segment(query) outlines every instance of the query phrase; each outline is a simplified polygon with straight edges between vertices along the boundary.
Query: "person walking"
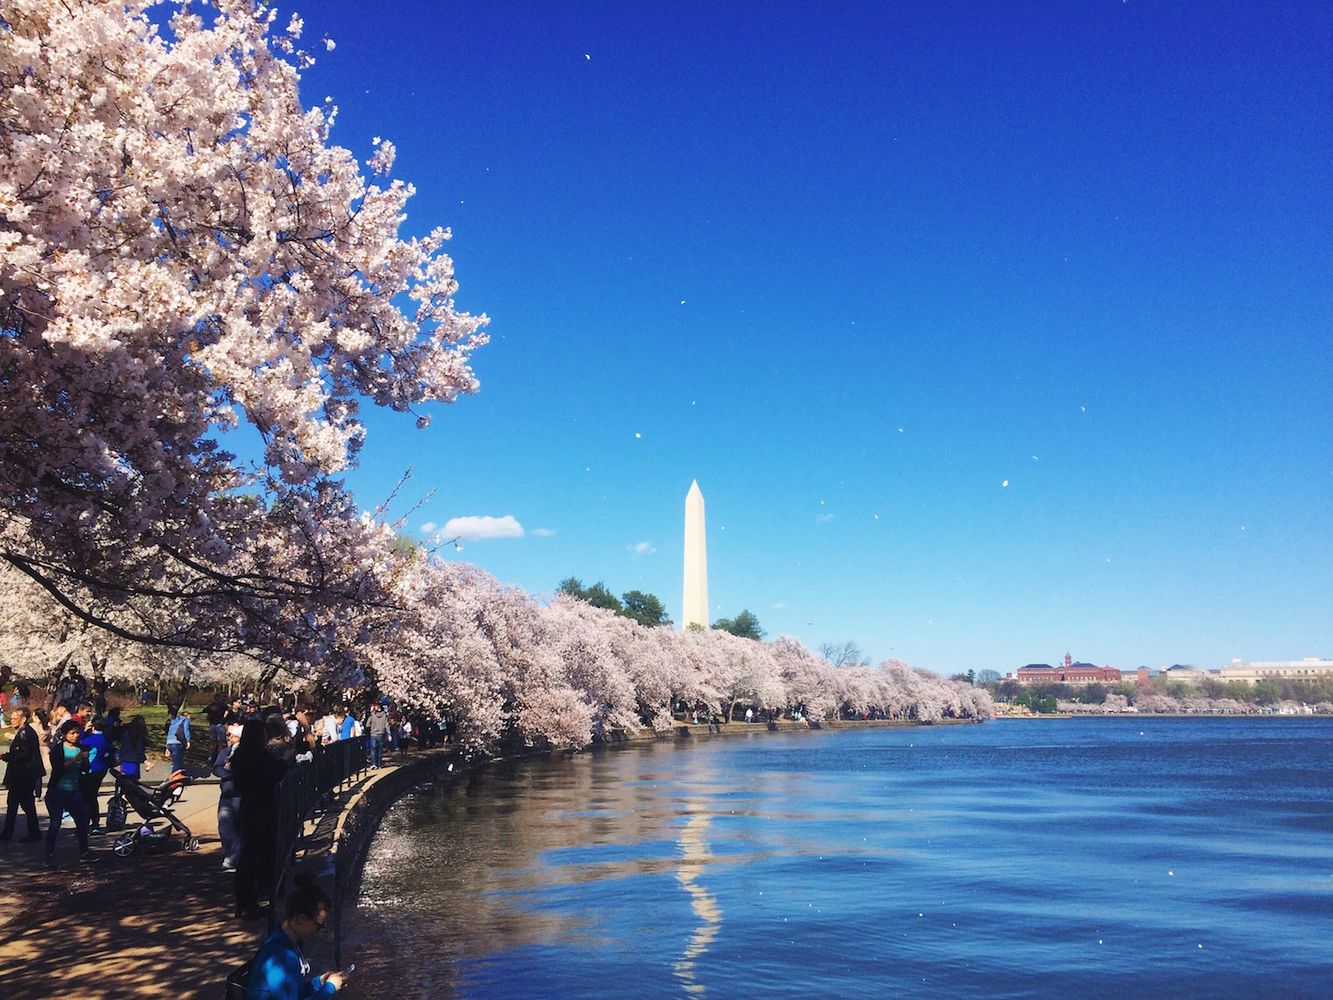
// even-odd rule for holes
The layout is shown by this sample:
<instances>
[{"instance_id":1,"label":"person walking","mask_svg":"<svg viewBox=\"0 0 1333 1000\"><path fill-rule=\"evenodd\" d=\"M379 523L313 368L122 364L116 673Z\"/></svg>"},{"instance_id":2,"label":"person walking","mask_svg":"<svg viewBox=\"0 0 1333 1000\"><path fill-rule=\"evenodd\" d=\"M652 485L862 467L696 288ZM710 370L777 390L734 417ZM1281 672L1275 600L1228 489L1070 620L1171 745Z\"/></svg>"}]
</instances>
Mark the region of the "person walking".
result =
<instances>
[{"instance_id":1,"label":"person walking","mask_svg":"<svg viewBox=\"0 0 1333 1000\"><path fill-rule=\"evenodd\" d=\"M209 745L208 752L208 762L210 769L214 767L219 756L225 751L229 752L229 748L226 733L226 722L229 710L220 693L215 695L213 699L206 707L205 712L208 724Z\"/></svg>"},{"instance_id":2,"label":"person walking","mask_svg":"<svg viewBox=\"0 0 1333 1000\"><path fill-rule=\"evenodd\" d=\"M26 817L27 835L20 841L33 842L40 838L35 798L37 787L44 773L39 737L30 724L29 710L24 706L11 709L10 724L16 732L9 748L1 757L7 764L3 785L7 790L7 809L3 828L0 832L0 840L11 840L18 813L22 809Z\"/></svg>"},{"instance_id":3,"label":"person walking","mask_svg":"<svg viewBox=\"0 0 1333 1000\"><path fill-rule=\"evenodd\" d=\"M49 771L51 730L50 729L50 716L45 708L39 707L31 711L28 723L38 737L41 762L40 772L35 789L36 798L42 798L42 779Z\"/></svg>"},{"instance_id":4,"label":"person walking","mask_svg":"<svg viewBox=\"0 0 1333 1000\"><path fill-rule=\"evenodd\" d=\"M382 766L383 753L389 734L389 717L383 703L376 702L372 707L368 720L367 728L370 741L371 763L376 770Z\"/></svg>"},{"instance_id":5,"label":"person walking","mask_svg":"<svg viewBox=\"0 0 1333 1000\"><path fill-rule=\"evenodd\" d=\"M58 730L58 744L52 748L50 777L46 800L49 817L44 863L47 868L55 867L55 846L65 812L74 819L81 860L90 863L100 860L100 856L90 850L88 840L88 821L78 780L87 768L89 753L78 745L82 727L76 721L66 720Z\"/></svg>"},{"instance_id":6,"label":"person walking","mask_svg":"<svg viewBox=\"0 0 1333 1000\"><path fill-rule=\"evenodd\" d=\"M166 748L172 763L172 773L184 770L185 754L189 747L191 738L190 721L190 714L182 704L175 717L168 724L166 743Z\"/></svg>"},{"instance_id":7,"label":"person walking","mask_svg":"<svg viewBox=\"0 0 1333 1000\"><path fill-rule=\"evenodd\" d=\"M243 727L239 722L225 726L227 745L217 755L212 771L213 775L220 779L217 813L217 825L224 855L222 866L225 871L236 872L242 843L238 826L240 799L231 769L231 758L240 739Z\"/></svg>"}]
</instances>

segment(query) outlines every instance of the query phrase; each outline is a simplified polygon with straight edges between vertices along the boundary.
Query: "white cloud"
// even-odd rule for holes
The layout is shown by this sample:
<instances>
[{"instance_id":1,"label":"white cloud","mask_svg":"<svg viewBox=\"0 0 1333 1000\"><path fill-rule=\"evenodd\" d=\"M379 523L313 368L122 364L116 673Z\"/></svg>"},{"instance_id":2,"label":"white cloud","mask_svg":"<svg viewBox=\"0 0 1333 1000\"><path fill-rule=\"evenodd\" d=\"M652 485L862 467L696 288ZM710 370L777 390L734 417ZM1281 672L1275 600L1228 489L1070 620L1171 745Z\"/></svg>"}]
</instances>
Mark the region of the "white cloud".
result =
<instances>
[{"instance_id":1,"label":"white cloud","mask_svg":"<svg viewBox=\"0 0 1333 1000\"><path fill-rule=\"evenodd\" d=\"M434 533L439 527L434 521L429 521L420 525L420 531L424 534L428 535Z\"/></svg>"},{"instance_id":2,"label":"white cloud","mask_svg":"<svg viewBox=\"0 0 1333 1000\"><path fill-rule=\"evenodd\" d=\"M656 552L656 548L648 541L641 541L626 548L635 555L641 555L652 554Z\"/></svg>"},{"instance_id":3,"label":"white cloud","mask_svg":"<svg viewBox=\"0 0 1333 1000\"><path fill-rule=\"evenodd\" d=\"M537 528L532 531L531 534L538 537L550 537L556 535L556 530L547 528Z\"/></svg>"},{"instance_id":4,"label":"white cloud","mask_svg":"<svg viewBox=\"0 0 1333 1000\"><path fill-rule=\"evenodd\" d=\"M831 513L822 513L817 515L815 519L816 523L826 523L831 521L834 519L835 515Z\"/></svg>"},{"instance_id":5,"label":"white cloud","mask_svg":"<svg viewBox=\"0 0 1333 1000\"><path fill-rule=\"evenodd\" d=\"M503 538L516 538L524 536L524 528L511 514L500 517L486 516L469 516L450 518L438 533L445 538L457 537L465 540L476 541Z\"/></svg>"},{"instance_id":6,"label":"white cloud","mask_svg":"<svg viewBox=\"0 0 1333 1000\"><path fill-rule=\"evenodd\" d=\"M782 601L772 603L771 607L774 609L784 609L788 606L786 602Z\"/></svg>"}]
</instances>

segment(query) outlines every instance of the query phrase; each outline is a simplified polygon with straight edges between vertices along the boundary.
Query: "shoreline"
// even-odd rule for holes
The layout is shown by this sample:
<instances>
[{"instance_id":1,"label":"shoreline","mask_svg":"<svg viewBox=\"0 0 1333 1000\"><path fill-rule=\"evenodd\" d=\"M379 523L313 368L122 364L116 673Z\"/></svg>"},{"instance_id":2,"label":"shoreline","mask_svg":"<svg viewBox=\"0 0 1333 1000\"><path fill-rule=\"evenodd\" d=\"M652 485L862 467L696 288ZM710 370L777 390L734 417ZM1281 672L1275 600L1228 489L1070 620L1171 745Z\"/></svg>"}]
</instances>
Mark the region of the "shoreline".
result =
<instances>
[{"instance_id":1,"label":"shoreline","mask_svg":"<svg viewBox=\"0 0 1333 1000\"><path fill-rule=\"evenodd\" d=\"M493 765L567 754L624 750L672 741L763 736L772 733L808 733L860 729L926 727L940 725L977 725L993 719L945 719L928 722L909 720L843 720L816 722L809 720L768 723L725 723L718 725L681 723L662 733L647 729L631 735L621 733L577 751L532 748L491 757L466 758L460 751L449 747L432 749L406 763L379 772L344 805L337 825L336 842L331 845L332 861L315 867L333 875L332 898L335 906L331 917L334 933L316 949L307 948L308 955L327 956L330 965L341 966L343 943L341 933L344 912L357 904L365 858L385 813L400 799L428 783L457 783Z\"/></svg>"},{"instance_id":2,"label":"shoreline","mask_svg":"<svg viewBox=\"0 0 1333 1000\"><path fill-rule=\"evenodd\" d=\"M1152 713L1072 713L1012 714L1002 713L994 715L989 721L1017 720L1062 719L1128 719L1137 721L1156 719L1265 719L1315 720L1320 719L1333 720L1333 714L1325 713L1296 714L1266 713L1223 713L1156 712Z\"/></svg>"},{"instance_id":3,"label":"shoreline","mask_svg":"<svg viewBox=\"0 0 1333 1000\"><path fill-rule=\"evenodd\" d=\"M5 995L17 998L73 993L93 997L217 997L227 972L250 957L268 929L264 923L243 923L232 918L232 877L220 870L221 851L216 828L216 785L190 785L180 813L203 843L200 852L184 853L178 840L155 850L145 847L128 860L110 857L110 837L92 843L105 854L102 864L87 866L76 863L73 830L62 830L59 845L60 867L51 872L40 867L41 844L5 843L0 853L12 876L0 893L0 929L12 967L23 972L5 977ZM340 966L342 916L357 903L364 860L384 815L398 800L424 784L472 779L488 766L575 752L532 748L490 757L466 758L458 748L407 751L337 795L332 809L308 822L306 846L292 870L312 870L334 899L333 933L308 949L313 966ZM628 749L664 742L788 733L974 724L1010 719L1120 718L1135 721L1188 719L1318 719L1322 716L1160 714L1078 714L998 716L988 720L950 719L927 723L904 720L840 720L833 722L729 723L710 733L708 724L679 724L663 734L649 730L592 744L590 751ZM98 970L95 989L88 988L91 971Z\"/></svg>"},{"instance_id":4,"label":"shoreline","mask_svg":"<svg viewBox=\"0 0 1333 1000\"><path fill-rule=\"evenodd\" d=\"M202 843L199 852L185 853L178 834L169 843L142 847L127 859L112 856L113 835L91 839L91 847L103 855L99 864L79 863L73 829L62 829L57 846L59 866L51 871L41 865L43 844L12 841L0 845L0 860L10 875L0 892L0 933L11 970L4 978L4 997L35 1000L61 994L103 998L195 997L211 1000L223 995L225 976L252 956L267 932L267 923L234 920L233 876L221 870L221 847L216 827L217 784L202 779L188 786L177 812ZM334 900L333 934L306 949L314 967L334 968L344 905L354 905L365 853L386 810L414 788L432 781L457 781L492 764L568 752L542 748L468 759L455 747L406 751L336 795L331 809L307 821L305 845L292 871L312 871ZM900 720L850 720L834 722L726 723L710 735L708 725L679 724L663 734L649 730L593 744L588 750L624 749L667 741L863 728L898 728L927 724ZM44 804L37 804L44 834L47 823ZM941 720L938 724L971 724L975 720ZM111 790L104 785L100 798L104 808Z\"/></svg>"}]
</instances>

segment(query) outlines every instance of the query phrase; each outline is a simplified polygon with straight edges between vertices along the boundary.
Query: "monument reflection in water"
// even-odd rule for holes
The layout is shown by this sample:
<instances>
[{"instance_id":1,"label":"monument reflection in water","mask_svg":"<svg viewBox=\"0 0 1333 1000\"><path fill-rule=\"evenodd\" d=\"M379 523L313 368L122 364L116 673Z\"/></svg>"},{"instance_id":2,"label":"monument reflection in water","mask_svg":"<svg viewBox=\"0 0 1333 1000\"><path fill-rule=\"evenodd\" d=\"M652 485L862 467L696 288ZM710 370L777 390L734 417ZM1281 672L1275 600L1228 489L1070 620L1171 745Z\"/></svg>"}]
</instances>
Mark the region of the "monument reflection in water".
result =
<instances>
[{"instance_id":1,"label":"monument reflection in water","mask_svg":"<svg viewBox=\"0 0 1333 1000\"><path fill-rule=\"evenodd\" d=\"M1021 722L700 740L690 748L667 743L494 768L456 788L421 789L392 808L372 846L356 912L347 914L347 956L358 963L358 996L572 997L917 996L1326 996L1332 976L1327 948L1333 916L1333 721L1285 719L1130 719Z\"/></svg>"},{"instance_id":2,"label":"monument reflection in water","mask_svg":"<svg viewBox=\"0 0 1333 1000\"><path fill-rule=\"evenodd\" d=\"M722 912L715 897L701 884L701 876L712 859L705 837L711 818L701 805L695 804L682 831L679 842L682 860L676 874L679 884L690 896L692 912L699 918L699 926L691 936L682 956L674 965L675 974L690 994L702 994L705 987L696 979L696 962L707 950L720 931L722 920Z\"/></svg>"}]
</instances>

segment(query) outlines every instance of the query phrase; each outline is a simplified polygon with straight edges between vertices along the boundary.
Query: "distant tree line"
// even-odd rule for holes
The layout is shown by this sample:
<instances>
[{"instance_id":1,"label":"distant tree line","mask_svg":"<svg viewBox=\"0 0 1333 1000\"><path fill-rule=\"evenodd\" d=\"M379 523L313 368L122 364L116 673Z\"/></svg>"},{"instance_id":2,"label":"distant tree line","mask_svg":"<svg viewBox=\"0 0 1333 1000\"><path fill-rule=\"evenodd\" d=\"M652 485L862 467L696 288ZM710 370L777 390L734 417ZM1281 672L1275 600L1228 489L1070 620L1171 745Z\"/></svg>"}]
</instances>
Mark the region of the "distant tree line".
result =
<instances>
[{"instance_id":1,"label":"distant tree line","mask_svg":"<svg viewBox=\"0 0 1333 1000\"><path fill-rule=\"evenodd\" d=\"M617 597L601 580L586 587L578 577L570 576L558 583L557 592L579 599L590 605L633 620L646 627L659 627L673 624L661 600L656 595L638 590L630 590ZM717 619L712 625L713 629L727 632L738 637L760 641L766 636L757 616L746 608L733 617ZM851 647L855 648L855 643L847 643Z\"/></svg>"},{"instance_id":2,"label":"distant tree line","mask_svg":"<svg viewBox=\"0 0 1333 1000\"><path fill-rule=\"evenodd\" d=\"M1152 678L1146 689L1126 680L1115 684L1094 683L1085 685L1062 683L1024 685L1011 679L982 683L996 702L1027 707L1036 713L1054 713L1058 711L1122 711L1130 709L1152 712L1242 712L1301 705L1312 706L1317 711L1333 711L1333 678L1312 679L1272 678L1256 682L1206 679L1194 684L1160 675ZM955 675L952 680L967 680L966 675Z\"/></svg>"}]
</instances>

